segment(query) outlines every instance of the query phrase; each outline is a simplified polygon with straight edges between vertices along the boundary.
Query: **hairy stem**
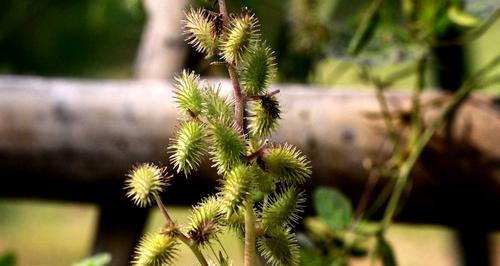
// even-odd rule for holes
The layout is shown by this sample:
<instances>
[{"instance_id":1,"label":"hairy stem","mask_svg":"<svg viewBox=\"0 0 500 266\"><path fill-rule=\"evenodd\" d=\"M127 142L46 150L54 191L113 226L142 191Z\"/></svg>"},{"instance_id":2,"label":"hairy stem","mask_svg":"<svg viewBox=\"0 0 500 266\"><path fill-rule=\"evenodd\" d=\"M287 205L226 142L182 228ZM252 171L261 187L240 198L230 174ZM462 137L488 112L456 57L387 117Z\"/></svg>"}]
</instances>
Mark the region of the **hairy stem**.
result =
<instances>
[{"instance_id":1,"label":"hairy stem","mask_svg":"<svg viewBox=\"0 0 500 266\"><path fill-rule=\"evenodd\" d=\"M180 231L176 229L175 235L186 245L188 246L196 257L199 262L202 266L208 266L208 264L206 260L200 250L198 246L189 238ZM169 225L173 227L174 223L165 206L161 200L158 195L154 195L154 197L159 209Z\"/></svg>"},{"instance_id":2,"label":"hairy stem","mask_svg":"<svg viewBox=\"0 0 500 266\"><path fill-rule=\"evenodd\" d=\"M236 70L234 66L228 65L229 74L231 79L234 90L235 110L235 114L236 124L239 128L244 135L244 126L243 122L244 118L244 103L241 90L238 79Z\"/></svg>"},{"instance_id":3,"label":"hairy stem","mask_svg":"<svg viewBox=\"0 0 500 266\"><path fill-rule=\"evenodd\" d=\"M244 133L244 127L243 123L244 113L244 103L240 85L238 79L237 72L235 66L229 62L226 62L227 64L229 74L232 84L234 91L235 109L235 113L236 125L238 126L242 133ZM229 23L229 14L227 10L225 0L218 0L219 7L219 11L222 16L224 26L227 27Z\"/></svg>"},{"instance_id":4,"label":"hairy stem","mask_svg":"<svg viewBox=\"0 0 500 266\"><path fill-rule=\"evenodd\" d=\"M245 235L244 258L244 266L251 266L255 265L255 256L256 252L255 247L255 215L251 201L247 201L245 204ZM241 133L245 136L244 117L244 108L245 104L238 78L236 68L232 63L226 62L234 91L235 113L236 124L239 128ZM223 22L224 26L227 27L229 23L229 15L226 6L225 0L218 0L220 14L222 14Z\"/></svg>"},{"instance_id":5,"label":"hairy stem","mask_svg":"<svg viewBox=\"0 0 500 266\"><path fill-rule=\"evenodd\" d=\"M245 203L245 237L244 244L245 242L244 257L244 266L251 266L255 265L255 257L256 251L255 246L256 239L255 224L256 220L251 200L247 200Z\"/></svg>"}]
</instances>

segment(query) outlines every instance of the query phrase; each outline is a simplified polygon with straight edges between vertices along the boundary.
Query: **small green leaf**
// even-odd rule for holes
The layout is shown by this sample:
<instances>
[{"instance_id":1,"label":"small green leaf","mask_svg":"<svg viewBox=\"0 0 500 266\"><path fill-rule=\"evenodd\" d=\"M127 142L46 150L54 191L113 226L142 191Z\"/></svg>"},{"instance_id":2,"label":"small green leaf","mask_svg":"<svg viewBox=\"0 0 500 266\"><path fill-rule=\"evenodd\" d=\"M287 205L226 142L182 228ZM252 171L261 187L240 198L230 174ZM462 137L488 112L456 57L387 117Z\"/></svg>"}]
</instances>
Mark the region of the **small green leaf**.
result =
<instances>
[{"instance_id":1,"label":"small green leaf","mask_svg":"<svg viewBox=\"0 0 500 266\"><path fill-rule=\"evenodd\" d=\"M454 5L448 8L447 13L449 19L454 23L460 26L467 27L474 27L480 24L480 20L465 11Z\"/></svg>"},{"instance_id":2,"label":"small green leaf","mask_svg":"<svg viewBox=\"0 0 500 266\"><path fill-rule=\"evenodd\" d=\"M332 229L337 230L341 230L346 228L350 222L352 214L352 206L350 200L343 194L338 190L334 188L320 187L314 191L313 198L313 204L315 209L317 213Z\"/></svg>"},{"instance_id":3,"label":"small green leaf","mask_svg":"<svg viewBox=\"0 0 500 266\"><path fill-rule=\"evenodd\" d=\"M111 261L111 255L108 253L100 253L93 256L84 259L78 262L72 264L72 266L103 266L108 265ZM0 264L0 265L4 266L1 263Z\"/></svg>"},{"instance_id":4,"label":"small green leaf","mask_svg":"<svg viewBox=\"0 0 500 266\"><path fill-rule=\"evenodd\" d=\"M381 259L384 266L396 266L397 264L394 254L393 250L389 242L387 242L385 238L381 236L377 238L377 243L376 252L377 254Z\"/></svg>"},{"instance_id":5,"label":"small green leaf","mask_svg":"<svg viewBox=\"0 0 500 266\"><path fill-rule=\"evenodd\" d=\"M369 8L364 17L360 25L357 29L350 43L349 42L348 52L350 55L355 56L369 43L373 36L376 30L380 20L380 16L379 12L380 6L382 1L378 0L372 2L372 4Z\"/></svg>"}]
</instances>

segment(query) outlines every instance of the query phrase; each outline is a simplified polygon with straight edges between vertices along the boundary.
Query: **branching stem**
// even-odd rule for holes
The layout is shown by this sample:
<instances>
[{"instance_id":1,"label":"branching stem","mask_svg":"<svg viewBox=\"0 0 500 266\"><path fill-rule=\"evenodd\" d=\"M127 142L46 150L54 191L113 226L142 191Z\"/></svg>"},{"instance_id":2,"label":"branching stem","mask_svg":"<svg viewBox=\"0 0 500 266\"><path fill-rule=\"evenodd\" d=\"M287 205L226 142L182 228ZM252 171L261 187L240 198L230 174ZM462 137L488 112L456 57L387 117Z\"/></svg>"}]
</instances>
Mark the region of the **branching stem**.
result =
<instances>
[{"instance_id":1,"label":"branching stem","mask_svg":"<svg viewBox=\"0 0 500 266\"><path fill-rule=\"evenodd\" d=\"M454 95L450 103L440 115L422 134L415 142L411 149L408 157L400 167L397 175L397 179L393 193L389 201L381 223L380 232L385 232L392 221L394 216L401 196L403 192L412 169L419 157L421 153L439 128L448 118L452 114L477 86L477 80L484 76L489 71L499 64L500 64L500 55L495 57L492 61L479 71L472 77L464 83L460 89Z\"/></svg>"},{"instance_id":2,"label":"branching stem","mask_svg":"<svg viewBox=\"0 0 500 266\"><path fill-rule=\"evenodd\" d=\"M189 247L199 262L202 266L208 266L208 263L201 252L198 246L187 236L183 234L180 230L176 229L175 234L179 240ZM166 220L167 223L173 228L175 228L173 219L172 219L167 210L165 206L161 200L158 195L154 195L155 200L162 214Z\"/></svg>"},{"instance_id":3,"label":"branching stem","mask_svg":"<svg viewBox=\"0 0 500 266\"><path fill-rule=\"evenodd\" d=\"M165 206L161 200L159 196L160 195L155 194L154 197L155 200L157 205L161 212L164 217L169 225L173 225L174 223L174 222L170 216Z\"/></svg>"},{"instance_id":4,"label":"branching stem","mask_svg":"<svg viewBox=\"0 0 500 266\"><path fill-rule=\"evenodd\" d=\"M251 200L245 203L245 235L244 258L244 266L251 266L255 265L255 216ZM236 125L242 130L240 131L245 137L244 116L244 108L245 104L237 74L235 65L230 62L227 62L228 71L229 73L234 91L235 113ZM218 0L219 10L222 17L224 26L227 27L229 23L229 14L227 10L225 0Z\"/></svg>"},{"instance_id":5,"label":"branching stem","mask_svg":"<svg viewBox=\"0 0 500 266\"><path fill-rule=\"evenodd\" d=\"M227 64L229 74L232 84L234 90L235 110L235 114L236 124L241 130L244 134L244 127L243 123L244 113L244 103L241 88L238 79L236 68L231 62L226 62ZM229 23L229 14L227 10L225 0L220 0L218 1L220 13L222 16L224 26L227 27Z\"/></svg>"},{"instance_id":6,"label":"branching stem","mask_svg":"<svg viewBox=\"0 0 500 266\"><path fill-rule=\"evenodd\" d=\"M198 246L189 238L181 232L179 231L177 235L177 236L184 244L188 246L196 257L199 263L203 266L208 266L208 262L206 260L204 256L201 252Z\"/></svg>"},{"instance_id":7,"label":"branching stem","mask_svg":"<svg viewBox=\"0 0 500 266\"><path fill-rule=\"evenodd\" d=\"M248 95L244 97L244 100L247 101L255 101L263 99L265 97L271 97L279 93L281 91L278 89L273 91L272 91L263 95L258 95L248 96Z\"/></svg>"}]
</instances>

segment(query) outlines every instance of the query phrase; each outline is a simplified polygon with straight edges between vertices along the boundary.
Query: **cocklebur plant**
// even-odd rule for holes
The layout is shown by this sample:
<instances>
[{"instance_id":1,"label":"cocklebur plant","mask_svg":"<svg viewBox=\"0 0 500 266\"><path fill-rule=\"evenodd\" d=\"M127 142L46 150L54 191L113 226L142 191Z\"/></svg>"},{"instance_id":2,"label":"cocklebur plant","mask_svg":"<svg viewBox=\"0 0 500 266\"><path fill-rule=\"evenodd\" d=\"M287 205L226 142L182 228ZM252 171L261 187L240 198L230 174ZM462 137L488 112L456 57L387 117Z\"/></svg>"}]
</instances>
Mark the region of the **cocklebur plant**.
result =
<instances>
[{"instance_id":1,"label":"cocklebur plant","mask_svg":"<svg viewBox=\"0 0 500 266\"><path fill-rule=\"evenodd\" d=\"M300 217L304 196L298 187L306 181L311 173L310 163L298 149L288 144L270 143L267 138L277 126L280 118L280 107L276 95L280 91L268 91L270 84L276 73L276 67L271 49L260 38L257 17L245 8L240 13L229 15L224 0L219 0L219 12L202 9L189 9L185 11L184 29L187 41L199 52L214 63L225 65L229 72L235 96L230 99L223 95L216 86L201 82L199 76L184 69L174 80L176 105L182 115L174 138L170 141L169 158L175 172L187 176L196 171L205 158L209 159L221 178L218 193L209 196L193 207L189 224L182 226L173 221L159 195L168 184L170 178L164 169L151 164L143 164L135 167L130 173L126 182L127 195L140 207L147 207L155 201L166 220L166 225L159 232L145 236L137 248L133 265L174 265L180 241L189 247L201 265L232 265L217 235L227 230L234 231L244 239L244 266L255 266L257 251L272 265L297 265L299 261L299 248L293 229Z\"/></svg>"}]
</instances>

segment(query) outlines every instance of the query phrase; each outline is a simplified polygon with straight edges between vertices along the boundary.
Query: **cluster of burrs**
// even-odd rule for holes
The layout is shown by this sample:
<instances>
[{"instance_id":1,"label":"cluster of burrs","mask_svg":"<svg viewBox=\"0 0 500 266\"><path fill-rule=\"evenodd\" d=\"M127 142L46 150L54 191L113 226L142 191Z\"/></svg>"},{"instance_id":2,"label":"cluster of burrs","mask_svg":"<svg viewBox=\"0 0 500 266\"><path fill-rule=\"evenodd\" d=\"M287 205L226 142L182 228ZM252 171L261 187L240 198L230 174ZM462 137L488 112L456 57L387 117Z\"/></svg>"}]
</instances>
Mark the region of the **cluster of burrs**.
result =
<instances>
[{"instance_id":1,"label":"cluster of burrs","mask_svg":"<svg viewBox=\"0 0 500 266\"><path fill-rule=\"evenodd\" d=\"M159 196L170 179L163 168L150 164L137 165L129 174L126 183L127 194L138 206L143 207L156 203L165 217L166 225L156 233L146 235L141 241L133 261L134 265L174 265L180 241L189 246L201 265L231 265L231 261L226 254L218 236L226 230L234 231L245 240L245 266L254 265L256 253L260 253L271 265L296 265L299 261L299 250L296 237L292 230L300 216L305 196L296 186L304 183L311 174L309 161L291 144L271 144L267 139L272 131L277 127L280 116L280 108L276 95L278 91L268 92L269 85L277 72L272 51L260 38L257 19L248 9L229 17L223 6L220 13L202 9L190 9L186 11L184 25L187 40L197 51L205 54L206 58L217 64L223 64L228 68L232 81L235 96L230 98L223 95L217 86L200 82L199 76L192 72L184 71L175 78L175 101L182 116L175 136L170 142L170 160L175 171L187 176L196 170L207 157L222 178L218 193L206 197L193 207L189 224L181 226L171 219Z\"/></svg>"}]
</instances>

